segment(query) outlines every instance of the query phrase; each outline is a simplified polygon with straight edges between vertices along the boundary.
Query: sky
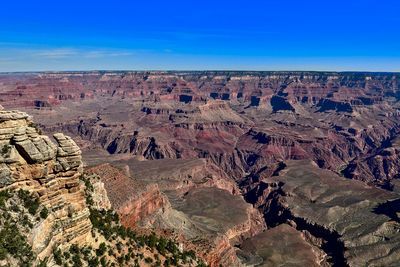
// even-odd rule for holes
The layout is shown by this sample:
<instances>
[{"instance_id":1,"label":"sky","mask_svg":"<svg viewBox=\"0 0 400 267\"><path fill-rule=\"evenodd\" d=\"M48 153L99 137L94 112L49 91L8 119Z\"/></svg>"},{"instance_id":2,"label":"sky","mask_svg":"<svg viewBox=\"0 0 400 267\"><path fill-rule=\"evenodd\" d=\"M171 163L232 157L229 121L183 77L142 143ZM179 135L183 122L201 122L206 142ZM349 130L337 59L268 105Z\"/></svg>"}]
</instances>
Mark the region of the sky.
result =
<instances>
[{"instance_id":1,"label":"sky","mask_svg":"<svg viewBox=\"0 0 400 267\"><path fill-rule=\"evenodd\" d=\"M267 0L227 1L223 0L149 1L124 1L120 0L106 1L65 0L51 1L30 0L10 1L0 1L0 72L27 71L112 70L304 70L327 71L377 71L400 72L400 1L396 0Z\"/></svg>"}]
</instances>

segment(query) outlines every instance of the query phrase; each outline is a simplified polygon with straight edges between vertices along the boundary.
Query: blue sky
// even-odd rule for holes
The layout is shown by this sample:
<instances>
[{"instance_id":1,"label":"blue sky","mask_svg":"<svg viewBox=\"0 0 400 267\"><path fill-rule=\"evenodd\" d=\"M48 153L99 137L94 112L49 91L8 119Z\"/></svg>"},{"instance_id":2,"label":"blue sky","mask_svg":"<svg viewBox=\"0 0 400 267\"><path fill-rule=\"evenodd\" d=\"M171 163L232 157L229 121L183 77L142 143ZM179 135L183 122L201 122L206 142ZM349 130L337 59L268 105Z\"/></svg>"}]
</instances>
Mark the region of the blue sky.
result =
<instances>
[{"instance_id":1,"label":"blue sky","mask_svg":"<svg viewBox=\"0 0 400 267\"><path fill-rule=\"evenodd\" d=\"M319 70L400 71L400 1L390 0L341 0L333 1L325 0L227 1L223 0L183 1L101 1L67 0L51 1L31 1L2 1L0 13L0 72L16 71L71 70L232 70Z\"/></svg>"}]
</instances>

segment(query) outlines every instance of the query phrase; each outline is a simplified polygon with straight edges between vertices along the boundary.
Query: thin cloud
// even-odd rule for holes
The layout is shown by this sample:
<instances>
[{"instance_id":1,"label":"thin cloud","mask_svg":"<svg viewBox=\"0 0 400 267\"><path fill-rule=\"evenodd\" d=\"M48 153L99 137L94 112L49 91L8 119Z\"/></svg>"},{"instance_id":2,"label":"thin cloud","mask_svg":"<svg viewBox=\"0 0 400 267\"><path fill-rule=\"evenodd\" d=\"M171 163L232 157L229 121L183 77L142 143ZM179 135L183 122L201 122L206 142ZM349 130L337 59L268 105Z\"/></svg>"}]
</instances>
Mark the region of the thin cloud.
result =
<instances>
[{"instance_id":1,"label":"thin cloud","mask_svg":"<svg viewBox=\"0 0 400 267\"><path fill-rule=\"evenodd\" d=\"M109 56L126 56L133 55L133 53L127 52L122 52L120 53L110 53Z\"/></svg>"},{"instance_id":2,"label":"thin cloud","mask_svg":"<svg viewBox=\"0 0 400 267\"><path fill-rule=\"evenodd\" d=\"M96 58L113 57L126 56L130 56L134 54L132 51L128 51L122 50L124 51L112 50L89 50L70 48L60 48L58 49L33 49L35 50L29 49L20 49L16 51L21 55L30 55L34 57L39 57L51 59L63 59L73 57Z\"/></svg>"},{"instance_id":3,"label":"thin cloud","mask_svg":"<svg viewBox=\"0 0 400 267\"><path fill-rule=\"evenodd\" d=\"M110 57L127 56L133 55L133 53L129 52L120 52L102 51L90 51L86 52L82 52L83 56L86 58L95 58Z\"/></svg>"},{"instance_id":4,"label":"thin cloud","mask_svg":"<svg viewBox=\"0 0 400 267\"><path fill-rule=\"evenodd\" d=\"M64 58L78 55L78 51L77 51L73 49L50 49L52 50L47 50L39 52L33 55L44 57L51 58Z\"/></svg>"}]
</instances>

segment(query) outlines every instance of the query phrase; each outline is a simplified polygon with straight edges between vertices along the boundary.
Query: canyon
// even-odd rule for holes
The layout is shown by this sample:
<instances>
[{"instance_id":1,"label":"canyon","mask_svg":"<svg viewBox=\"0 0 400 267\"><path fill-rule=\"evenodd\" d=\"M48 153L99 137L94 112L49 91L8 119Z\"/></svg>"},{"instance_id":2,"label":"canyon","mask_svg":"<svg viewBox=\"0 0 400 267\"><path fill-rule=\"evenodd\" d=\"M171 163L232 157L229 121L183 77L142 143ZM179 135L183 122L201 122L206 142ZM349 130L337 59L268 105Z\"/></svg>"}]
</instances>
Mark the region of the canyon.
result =
<instances>
[{"instance_id":1,"label":"canyon","mask_svg":"<svg viewBox=\"0 0 400 267\"><path fill-rule=\"evenodd\" d=\"M109 201L100 195L95 202L102 206L112 207L119 215L121 224L137 231L153 231L177 240L187 249L192 249L211 266L356 266L395 266L399 260L398 246L400 189L399 185L400 75L396 73L275 72L166 72L120 72L95 71L85 72L0 73L0 103L5 109L1 116L18 116L13 121L15 145L8 160L15 159L18 150L20 160L26 162L38 177L14 179L24 181L39 180L23 186L31 191L48 182L40 180L43 170L56 170L47 174L61 181L75 168L88 175L97 175L103 185L98 191L107 193ZM86 206L73 207L82 219L76 231L89 234L88 213ZM71 203L84 196L75 182L60 190L74 195L73 199L65 197ZM0 175L8 173L20 164L10 162L7 168L2 167ZM48 135L53 135L59 149L46 137L37 134L39 130ZM45 203L51 190L36 192ZM6 187L15 180L1 179ZM1 128L1 137L11 134ZM36 251L46 254L46 245ZM23 111L9 113L12 108ZM21 124L28 130L19 130ZM39 149L35 152L31 142ZM24 111L34 116L34 121Z\"/></svg>"}]
</instances>

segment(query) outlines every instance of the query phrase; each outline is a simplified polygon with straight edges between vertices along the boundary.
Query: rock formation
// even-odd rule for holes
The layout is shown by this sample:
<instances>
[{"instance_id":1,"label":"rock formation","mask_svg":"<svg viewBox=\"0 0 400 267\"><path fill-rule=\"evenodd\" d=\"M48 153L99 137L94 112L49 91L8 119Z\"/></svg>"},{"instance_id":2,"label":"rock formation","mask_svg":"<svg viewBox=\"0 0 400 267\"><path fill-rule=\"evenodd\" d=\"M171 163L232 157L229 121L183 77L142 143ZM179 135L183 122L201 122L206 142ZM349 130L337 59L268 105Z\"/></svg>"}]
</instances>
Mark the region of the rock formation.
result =
<instances>
[{"instance_id":1,"label":"rock formation","mask_svg":"<svg viewBox=\"0 0 400 267\"><path fill-rule=\"evenodd\" d=\"M112 202L113 209L117 211L120 217L121 224L125 226L133 229L137 228L141 220L155 212L159 209L164 208L169 205L168 199L158 189L158 184L151 184L140 181L136 181L126 176L119 170L113 167L108 164L104 164L96 167L90 168L85 171L87 173L95 173L100 177L108 194L110 201L110 206Z\"/></svg>"},{"instance_id":2,"label":"rock formation","mask_svg":"<svg viewBox=\"0 0 400 267\"><path fill-rule=\"evenodd\" d=\"M89 211L86 206L82 187L79 182L82 169L81 152L72 139L62 134L54 134L56 144L46 136L40 135L32 122L32 118L25 113L16 111L2 111L0 113L0 145L3 149L0 158L1 165L0 174L0 183L1 189L21 189L29 191L34 197L39 197L40 201L49 211L49 216L39 224L35 224L28 237L29 242L34 253L38 254L38 259L43 259L53 253L53 248L75 243L85 243L92 226L89 219Z\"/></svg>"}]
</instances>

